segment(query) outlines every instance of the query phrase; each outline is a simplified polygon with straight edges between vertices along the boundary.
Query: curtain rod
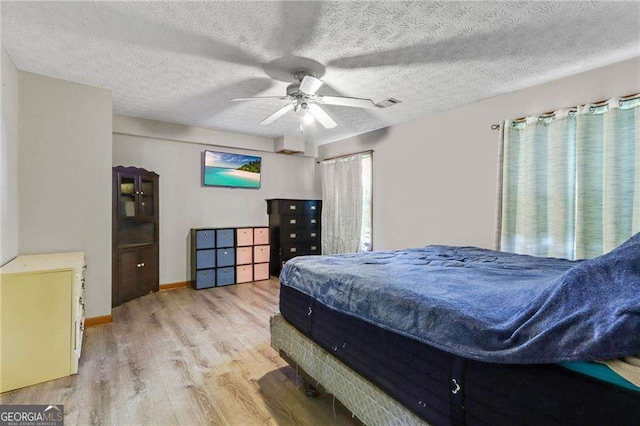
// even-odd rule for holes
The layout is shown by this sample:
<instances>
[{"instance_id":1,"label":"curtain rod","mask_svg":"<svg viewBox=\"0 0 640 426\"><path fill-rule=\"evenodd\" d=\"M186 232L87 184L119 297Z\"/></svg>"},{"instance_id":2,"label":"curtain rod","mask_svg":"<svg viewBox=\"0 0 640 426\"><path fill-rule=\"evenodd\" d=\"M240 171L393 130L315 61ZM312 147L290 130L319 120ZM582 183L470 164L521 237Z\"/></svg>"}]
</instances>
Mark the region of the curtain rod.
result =
<instances>
[{"instance_id":1,"label":"curtain rod","mask_svg":"<svg viewBox=\"0 0 640 426\"><path fill-rule=\"evenodd\" d=\"M337 156L332 157L323 159L324 160L317 161L317 163L319 163L323 161L327 161L336 159L348 157L353 155L369 153L373 153L375 151L373 150L364 150L366 151L362 151L348 154Z\"/></svg>"},{"instance_id":2,"label":"curtain rod","mask_svg":"<svg viewBox=\"0 0 640 426\"><path fill-rule=\"evenodd\" d=\"M640 92L635 93L619 97L619 99L626 101L631 100L639 96L640 96ZM594 102L587 103L578 105L579 106L586 105L600 105L605 103L609 101L609 99L604 99L606 100L601 100ZM500 124L491 124L491 130L499 130L501 126ZM551 115L555 113L555 111L548 111L538 115L542 116L546 116ZM528 117L519 117L512 120L517 121L526 119ZM577 106L573 106L572 108L576 108Z\"/></svg>"}]
</instances>

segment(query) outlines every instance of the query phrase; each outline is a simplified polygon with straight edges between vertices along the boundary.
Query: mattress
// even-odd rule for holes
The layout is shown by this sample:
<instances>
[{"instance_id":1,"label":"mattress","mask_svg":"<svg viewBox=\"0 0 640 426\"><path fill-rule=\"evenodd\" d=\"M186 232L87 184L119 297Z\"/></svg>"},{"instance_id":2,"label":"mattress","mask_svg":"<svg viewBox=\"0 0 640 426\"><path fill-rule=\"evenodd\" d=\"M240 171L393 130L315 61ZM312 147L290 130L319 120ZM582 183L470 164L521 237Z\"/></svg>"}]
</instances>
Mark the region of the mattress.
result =
<instances>
[{"instance_id":1,"label":"mattress","mask_svg":"<svg viewBox=\"0 0 640 426\"><path fill-rule=\"evenodd\" d=\"M640 353L640 233L609 253L593 259L582 261L529 256L471 247L430 246L412 249L324 256L301 256L286 262L280 276L281 282L315 298L326 306L451 353L489 363L520 364L546 364L571 361L602 360L633 356Z\"/></svg>"},{"instance_id":2,"label":"mattress","mask_svg":"<svg viewBox=\"0 0 640 426\"><path fill-rule=\"evenodd\" d=\"M328 307L311 297L295 289L282 285L280 295L280 311L285 320L337 359L395 399L417 416L432 425L473 424L636 424L640 414L640 392L625 388L554 365L493 364L464 358L445 352L413 339L382 328Z\"/></svg>"}]
</instances>

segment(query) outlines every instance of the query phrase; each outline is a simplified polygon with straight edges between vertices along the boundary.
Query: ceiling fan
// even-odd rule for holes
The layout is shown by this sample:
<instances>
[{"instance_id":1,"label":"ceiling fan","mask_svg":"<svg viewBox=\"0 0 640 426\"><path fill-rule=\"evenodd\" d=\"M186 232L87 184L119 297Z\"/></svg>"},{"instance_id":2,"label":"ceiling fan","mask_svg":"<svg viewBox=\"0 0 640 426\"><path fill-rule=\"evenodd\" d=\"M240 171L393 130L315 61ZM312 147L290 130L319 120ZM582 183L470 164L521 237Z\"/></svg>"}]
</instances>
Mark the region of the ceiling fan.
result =
<instances>
[{"instance_id":1,"label":"ceiling fan","mask_svg":"<svg viewBox=\"0 0 640 426\"><path fill-rule=\"evenodd\" d=\"M326 129L331 129L336 127L337 123L321 108L320 104L345 106L359 108L376 108L376 104L370 99L336 96L329 96L317 94L318 89L323 85L322 81L306 71L293 72L293 75L297 81L287 86L287 94L283 96L251 97L247 98L236 98L231 101L250 101L274 99L292 101L276 111L260 122L261 125L267 125L272 123L293 109L294 112L307 111Z\"/></svg>"}]
</instances>

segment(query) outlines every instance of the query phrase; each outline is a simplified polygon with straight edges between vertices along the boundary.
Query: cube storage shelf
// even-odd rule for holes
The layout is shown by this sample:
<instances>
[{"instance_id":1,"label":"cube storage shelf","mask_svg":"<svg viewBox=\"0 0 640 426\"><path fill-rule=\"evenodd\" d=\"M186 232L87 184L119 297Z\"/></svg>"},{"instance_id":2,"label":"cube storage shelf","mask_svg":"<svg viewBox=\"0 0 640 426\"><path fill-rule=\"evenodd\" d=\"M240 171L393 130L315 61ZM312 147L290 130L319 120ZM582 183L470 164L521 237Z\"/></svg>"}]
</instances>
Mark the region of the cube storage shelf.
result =
<instances>
[{"instance_id":1,"label":"cube storage shelf","mask_svg":"<svg viewBox=\"0 0 640 426\"><path fill-rule=\"evenodd\" d=\"M191 286L196 289L201 289L269 279L269 258L270 251L268 227L246 227L242 228L191 228Z\"/></svg>"}]
</instances>

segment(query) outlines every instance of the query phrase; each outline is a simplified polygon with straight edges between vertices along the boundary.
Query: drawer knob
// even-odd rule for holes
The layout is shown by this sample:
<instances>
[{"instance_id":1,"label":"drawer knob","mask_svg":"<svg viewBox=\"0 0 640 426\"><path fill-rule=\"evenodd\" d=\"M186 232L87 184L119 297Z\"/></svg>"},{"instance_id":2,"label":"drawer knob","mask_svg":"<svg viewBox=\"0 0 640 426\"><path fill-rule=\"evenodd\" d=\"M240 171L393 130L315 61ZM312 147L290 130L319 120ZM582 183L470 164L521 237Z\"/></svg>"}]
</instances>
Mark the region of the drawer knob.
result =
<instances>
[{"instance_id":1,"label":"drawer knob","mask_svg":"<svg viewBox=\"0 0 640 426\"><path fill-rule=\"evenodd\" d=\"M298 236L294 233L291 233L290 236L290 238L295 238Z\"/></svg>"},{"instance_id":2,"label":"drawer knob","mask_svg":"<svg viewBox=\"0 0 640 426\"><path fill-rule=\"evenodd\" d=\"M316 233L314 232L309 235L312 237L316 237Z\"/></svg>"},{"instance_id":3,"label":"drawer knob","mask_svg":"<svg viewBox=\"0 0 640 426\"><path fill-rule=\"evenodd\" d=\"M298 250L296 248L292 248L291 247L290 252L295 252Z\"/></svg>"},{"instance_id":4,"label":"drawer knob","mask_svg":"<svg viewBox=\"0 0 640 426\"><path fill-rule=\"evenodd\" d=\"M312 207L311 205L311 210L316 210L316 206L314 204Z\"/></svg>"},{"instance_id":5,"label":"drawer knob","mask_svg":"<svg viewBox=\"0 0 640 426\"><path fill-rule=\"evenodd\" d=\"M317 223L316 222L316 219L312 219L311 222L313 224Z\"/></svg>"},{"instance_id":6,"label":"drawer knob","mask_svg":"<svg viewBox=\"0 0 640 426\"><path fill-rule=\"evenodd\" d=\"M290 224L295 224L297 223L296 219L291 219L290 222Z\"/></svg>"},{"instance_id":7,"label":"drawer knob","mask_svg":"<svg viewBox=\"0 0 640 426\"><path fill-rule=\"evenodd\" d=\"M317 249L316 246L311 246L311 250L315 250L314 251Z\"/></svg>"},{"instance_id":8,"label":"drawer knob","mask_svg":"<svg viewBox=\"0 0 640 426\"><path fill-rule=\"evenodd\" d=\"M139 265L142 267L144 267L145 266L144 262Z\"/></svg>"},{"instance_id":9,"label":"drawer knob","mask_svg":"<svg viewBox=\"0 0 640 426\"><path fill-rule=\"evenodd\" d=\"M290 210L296 210L296 206L295 205L291 205L290 208Z\"/></svg>"}]
</instances>

